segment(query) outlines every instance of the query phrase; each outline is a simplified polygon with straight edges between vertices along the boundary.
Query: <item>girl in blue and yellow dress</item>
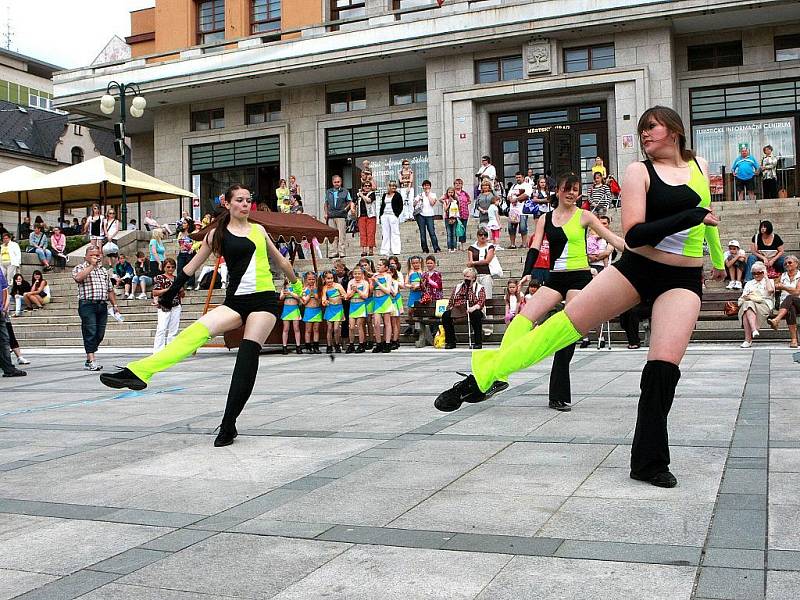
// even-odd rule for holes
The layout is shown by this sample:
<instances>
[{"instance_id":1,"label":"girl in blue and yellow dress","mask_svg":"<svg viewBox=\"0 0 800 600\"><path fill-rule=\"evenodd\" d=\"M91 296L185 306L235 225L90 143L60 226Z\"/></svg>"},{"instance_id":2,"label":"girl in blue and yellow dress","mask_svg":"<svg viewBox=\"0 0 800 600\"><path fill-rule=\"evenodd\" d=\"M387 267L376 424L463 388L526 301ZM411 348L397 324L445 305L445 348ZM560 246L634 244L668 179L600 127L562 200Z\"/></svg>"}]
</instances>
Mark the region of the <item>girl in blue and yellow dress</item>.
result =
<instances>
[{"instance_id":1,"label":"girl in blue and yellow dress","mask_svg":"<svg viewBox=\"0 0 800 600\"><path fill-rule=\"evenodd\" d=\"M374 308L373 287L371 283L371 279L376 270L374 264L370 259L362 257L358 263L358 267L364 272L364 277L368 284L369 294L366 300L366 339L365 350L372 350L374 345L380 341L380 337L379 328L376 333L373 320Z\"/></svg>"},{"instance_id":2,"label":"girl in blue and yellow dress","mask_svg":"<svg viewBox=\"0 0 800 600\"><path fill-rule=\"evenodd\" d=\"M392 315L392 340L390 344L390 350L394 350L399 348L400 323L400 318L404 313L404 304L402 294L402 290L404 286L404 277L401 268L400 259L396 256L389 257L389 267L395 286L392 298L394 309Z\"/></svg>"},{"instance_id":3,"label":"girl in blue and yellow dress","mask_svg":"<svg viewBox=\"0 0 800 600\"><path fill-rule=\"evenodd\" d=\"M414 309L415 305L419 303L422 297L422 258L419 256L413 256L409 258L407 265L407 274L405 283L405 287L409 290L408 300L409 318L409 324L404 333L406 335L413 335L414 330L413 317Z\"/></svg>"},{"instance_id":4,"label":"girl in blue and yellow dress","mask_svg":"<svg viewBox=\"0 0 800 600\"><path fill-rule=\"evenodd\" d=\"M312 272L308 272L305 276L304 287L301 302L304 306L303 317L305 332L305 346L308 353L320 354L319 343L319 336L320 324L322 321L322 311L318 286L319 282L316 273Z\"/></svg>"},{"instance_id":5,"label":"girl in blue and yellow dress","mask_svg":"<svg viewBox=\"0 0 800 600\"><path fill-rule=\"evenodd\" d=\"M294 329L295 349L297 354L302 354L302 338L300 324L302 318L301 313L301 296L295 293L288 285L288 280L284 280L283 287L280 294L280 299L283 303L283 308L281 316L283 323L282 339L283 353L284 355L288 354L288 340L290 327Z\"/></svg>"},{"instance_id":6,"label":"girl in blue and yellow dress","mask_svg":"<svg viewBox=\"0 0 800 600\"><path fill-rule=\"evenodd\" d=\"M323 274L323 287L320 294L322 305L324 308L324 319L326 322L326 337L327 341L326 354L332 354L335 346L335 353L342 353L341 342L341 325L345 318L343 302L345 295L345 291L341 285L335 281L335 277L333 271L325 271Z\"/></svg>"},{"instance_id":7,"label":"girl in blue and yellow dress","mask_svg":"<svg viewBox=\"0 0 800 600\"><path fill-rule=\"evenodd\" d=\"M387 353L391 351L392 327L391 317L395 309L393 299L393 291L396 295L396 286L389 269L388 259L382 258L378 260L377 271L371 278L373 293L373 307L375 335L377 343L372 353ZM383 332L379 334L381 326L383 326Z\"/></svg>"},{"instance_id":8,"label":"girl in blue and yellow dress","mask_svg":"<svg viewBox=\"0 0 800 600\"><path fill-rule=\"evenodd\" d=\"M367 302L370 292L370 287L369 283L365 278L364 270L357 266L353 271L353 277L348 284L348 289L344 299L350 300L349 320L350 318L350 342L345 353L361 353L365 352L365 321L367 321ZM354 346L354 341L357 332L359 343L357 347Z\"/></svg>"}]
</instances>

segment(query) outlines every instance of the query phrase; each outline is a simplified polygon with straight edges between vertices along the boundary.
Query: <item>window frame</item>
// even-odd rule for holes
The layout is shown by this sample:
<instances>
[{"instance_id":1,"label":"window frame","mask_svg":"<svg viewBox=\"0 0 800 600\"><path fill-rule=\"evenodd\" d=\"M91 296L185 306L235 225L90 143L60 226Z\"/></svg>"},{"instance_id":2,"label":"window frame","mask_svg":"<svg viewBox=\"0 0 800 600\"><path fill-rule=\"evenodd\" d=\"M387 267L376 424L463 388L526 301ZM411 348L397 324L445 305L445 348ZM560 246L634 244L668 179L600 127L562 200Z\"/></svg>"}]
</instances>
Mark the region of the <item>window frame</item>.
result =
<instances>
[{"instance_id":1,"label":"window frame","mask_svg":"<svg viewBox=\"0 0 800 600\"><path fill-rule=\"evenodd\" d=\"M511 55L485 59L476 60L474 64L474 75L476 84L486 84L510 81L518 81L524 79L525 75L524 70L523 56L521 54L517 55ZM497 79L485 81L481 81L481 65L493 65L496 67ZM519 77L508 77L506 63L513 60L514 61L519 60L520 64L519 73Z\"/></svg>"},{"instance_id":2,"label":"window frame","mask_svg":"<svg viewBox=\"0 0 800 600\"><path fill-rule=\"evenodd\" d=\"M566 47L562 49L562 57L564 73L576 73L595 70L599 70L609 68L614 68L616 65L615 44L611 43L596 44L585 46ZM569 65L571 61L568 60L568 53L579 51L586 51L586 68L570 69ZM613 59L613 65L595 66L594 52L601 49L610 49Z\"/></svg>"},{"instance_id":3,"label":"window frame","mask_svg":"<svg viewBox=\"0 0 800 600\"><path fill-rule=\"evenodd\" d=\"M366 100L366 87L362 88L355 88L347 90L330 91L326 93L326 108L327 114L339 114L367 109ZM346 104L345 110L333 110L333 104ZM356 102L360 103L363 102L363 106L359 105L358 107L353 106ZM355 98L352 96L356 95L360 96ZM339 99L334 100L334 98L343 98Z\"/></svg>"},{"instance_id":4,"label":"window frame","mask_svg":"<svg viewBox=\"0 0 800 600\"><path fill-rule=\"evenodd\" d=\"M278 100L268 100L260 102L247 104L245 106L246 125L257 125L282 120L282 103L279 98ZM252 120L251 118L258 115L262 116L262 120Z\"/></svg>"},{"instance_id":5,"label":"window frame","mask_svg":"<svg viewBox=\"0 0 800 600\"><path fill-rule=\"evenodd\" d=\"M196 7L197 16L196 21L196 39L198 44L203 44L221 41L225 39L225 0L196 0ZM203 6L207 4L211 4L211 22L213 29L203 30L204 24L202 20L203 16ZM220 24L217 20L221 6L221 10L222 20ZM206 39L211 36L219 36L220 32L222 35L216 39Z\"/></svg>"},{"instance_id":6,"label":"window frame","mask_svg":"<svg viewBox=\"0 0 800 600\"><path fill-rule=\"evenodd\" d=\"M743 65L743 44L741 40L732 40L734 41L721 42L706 44L699 44L687 46L687 71L695 71L735 67ZM692 57L693 51L701 54L705 53L709 55L708 59L713 63L709 66L701 66L704 64L696 57ZM722 54L720 50L727 47L732 48L738 44L738 54ZM734 64L720 64L721 59L730 57L738 58L738 62Z\"/></svg>"},{"instance_id":7,"label":"window frame","mask_svg":"<svg viewBox=\"0 0 800 600\"><path fill-rule=\"evenodd\" d=\"M282 8L281 0L251 0L250 4L251 8L250 12L251 34L254 35L264 33L273 33L281 30ZM266 9L266 18L260 19L256 19L256 11L257 3L263 3ZM270 11L273 4L277 4L277 16ZM266 28L260 29L258 25L267 25ZM276 24L276 26L270 26L270 24Z\"/></svg>"},{"instance_id":8,"label":"window frame","mask_svg":"<svg viewBox=\"0 0 800 600\"><path fill-rule=\"evenodd\" d=\"M338 21L343 19L347 19L352 17L342 17L341 13L345 11L363 9L364 13L363 19L367 19L366 10L366 0L330 0L329 5L330 21ZM331 32L339 29L339 25L334 25L330 27ZM347 2L347 6L337 6L340 3Z\"/></svg>"},{"instance_id":9,"label":"window frame","mask_svg":"<svg viewBox=\"0 0 800 600\"><path fill-rule=\"evenodd\" d=\"M206 131L225 128L224 108L216 108L214 109L206 109L191 112L191 131ZM202 127L197 125L203 125Z\"/></svg>"},{"instance_id":10,"label":"window frame","mask_svg":"<svg viewBox=\"0 0 800 600\"><path fill-rule=\"evenodd\" d=\"M74 165L83 163L85 159L85 153L83 149L79 146L73 146L71 149L71 164ZM76 161L76 157L79 157L79 160Z\"/></svg>"},{"instance_id":11,"label":"window frame","mask_svg":"<svg viewBox=\"0 0 800 600\"><path fill-rule=\"evenodd\" d=\"M791 34L774 36L773 41L775 61L777 62L781 62L800 59L800 33ZM779 52L784 50L795 50L796 52L795 56L784 58L779 58Z\"/></svg>"},{"instance_id":12,"label":"window frame","mask_svg":"<svg viewBox=\"0 0 800 600\"><path fill-rule=\"evenodd\" d=\"M427 103L427 82L424 78L420 80L416 80L390 83L390 88L389 93L391 106L406 106L412 104L423 103ZM404 86L409 86L410 92L402 95L411 97L411 102L396 102L396 96L400 96L401 92L397 89Z\"/></svg>"}]
</instances>

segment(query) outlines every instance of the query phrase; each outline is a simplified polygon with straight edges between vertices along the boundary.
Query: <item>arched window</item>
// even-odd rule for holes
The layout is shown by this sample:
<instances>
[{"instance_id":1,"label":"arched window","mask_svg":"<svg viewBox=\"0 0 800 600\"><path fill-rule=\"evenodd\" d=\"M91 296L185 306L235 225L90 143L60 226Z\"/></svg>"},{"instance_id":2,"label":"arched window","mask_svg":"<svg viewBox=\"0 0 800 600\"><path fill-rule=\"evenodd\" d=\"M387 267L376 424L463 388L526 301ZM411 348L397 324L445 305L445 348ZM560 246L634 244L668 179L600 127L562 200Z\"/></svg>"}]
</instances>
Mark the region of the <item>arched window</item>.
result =
<instances>
[{"instance_id":1,"label":"arched window","mask_svg":"<svg viewBox=\"0 0 800 600\"><path fill-rule=\"evenodd\" d=\"M71 149L71 162L73 165L81 163L84 161L84 150L80 147L76 146Z\"/></svg>"}]
</instances>

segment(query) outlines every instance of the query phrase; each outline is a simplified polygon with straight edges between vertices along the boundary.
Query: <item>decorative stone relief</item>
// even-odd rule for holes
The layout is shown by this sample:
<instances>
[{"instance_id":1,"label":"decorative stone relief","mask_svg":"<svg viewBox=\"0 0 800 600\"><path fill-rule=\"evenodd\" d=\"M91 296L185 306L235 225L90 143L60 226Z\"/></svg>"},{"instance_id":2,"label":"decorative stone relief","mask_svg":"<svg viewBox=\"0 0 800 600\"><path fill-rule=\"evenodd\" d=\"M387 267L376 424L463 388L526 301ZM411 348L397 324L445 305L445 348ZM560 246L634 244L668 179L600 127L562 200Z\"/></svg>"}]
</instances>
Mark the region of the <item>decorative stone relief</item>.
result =
<instances>
[{"instance_id":1,"label":"decorative stone relief","mask_svg":"<svg viewBox=\"0 0 800 600\"><path fill-rule=\"evenodd\" d=\"M550 48L550 44L548 40L537 40L528 43L526 51L527 65L527 70L529 74L550 73L552 70Z\"/></svg>"}]
</instances>

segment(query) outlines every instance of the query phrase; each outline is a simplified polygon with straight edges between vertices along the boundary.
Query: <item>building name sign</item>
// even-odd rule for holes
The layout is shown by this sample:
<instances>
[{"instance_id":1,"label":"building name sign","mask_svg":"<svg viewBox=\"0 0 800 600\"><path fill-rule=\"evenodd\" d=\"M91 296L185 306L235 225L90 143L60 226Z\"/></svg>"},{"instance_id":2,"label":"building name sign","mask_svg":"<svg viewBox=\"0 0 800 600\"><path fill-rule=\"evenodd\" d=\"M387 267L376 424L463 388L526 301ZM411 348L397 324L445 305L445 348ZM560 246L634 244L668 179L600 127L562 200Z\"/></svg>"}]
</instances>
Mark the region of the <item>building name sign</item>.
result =
<instances>
[{"instance_id":1,"label":"building name sign","mask_svg":"<svg viewBox=\"0 0 800 600\"><path fill-rule=\"evenodd\" d=\"M542 133L546 133L552 130L570 130L572 126L568 125L555 125L551 126L533 128L529 128L527 131L528 134Z\"/></svg>"},{"instance_id":2,"label":"building name sign","mask_svg":"<svg viewBox=\"0 0 800 600\"><path fill-rule=\"evenodd\" d=\"M725 133L750 132L754 132L763 130L767 131L772 130L791 129L792 125L791 121L775 121L766 123L756 122L751 122L739 124L733 124L724 126L696 128L696 135L709 135Z\"/></svg>"}]
</instances>

